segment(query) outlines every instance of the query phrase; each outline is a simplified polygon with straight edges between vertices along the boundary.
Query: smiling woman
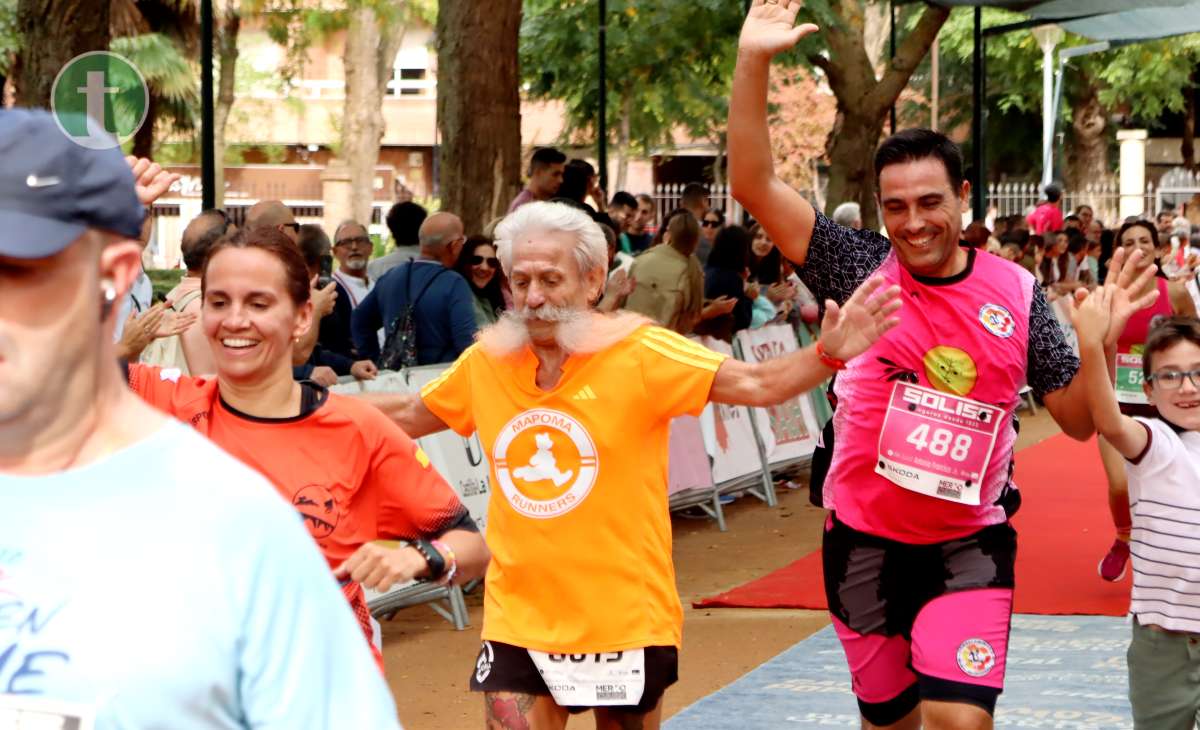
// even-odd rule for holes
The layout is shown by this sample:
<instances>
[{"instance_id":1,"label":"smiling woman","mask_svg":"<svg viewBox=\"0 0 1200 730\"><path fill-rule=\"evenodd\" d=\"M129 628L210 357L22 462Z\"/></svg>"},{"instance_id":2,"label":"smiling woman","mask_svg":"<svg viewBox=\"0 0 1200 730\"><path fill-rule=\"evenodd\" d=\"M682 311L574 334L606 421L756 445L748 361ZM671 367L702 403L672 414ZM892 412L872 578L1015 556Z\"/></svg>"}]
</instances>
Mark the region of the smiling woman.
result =
<instances>
[{"instance_id":1,"label":"smiling woman","mask_svg":"<svg viewBox=\"0 0 1200 730\"><path fill-rule=\"evenodd\" d=\"M174 371L139 365L129 366L130 387L150 404L191 425L245 463L260 471L297 510L337 576L369 642L373 634L362 585L381 591L414 578L462 582L481 577L489 557L485 543L456 495L404 431L368 404L334 394L311 382L297 383L291 378L292 344L313 325L308 270L296 247L277 228L240 232L215 244L204 266L202 324L216 359L216 379L185 377ZM406 540L408 548L380 544L378 540ZM378 646L373 646L377 660L382 664Z\"/></svg>"}]
</instances>

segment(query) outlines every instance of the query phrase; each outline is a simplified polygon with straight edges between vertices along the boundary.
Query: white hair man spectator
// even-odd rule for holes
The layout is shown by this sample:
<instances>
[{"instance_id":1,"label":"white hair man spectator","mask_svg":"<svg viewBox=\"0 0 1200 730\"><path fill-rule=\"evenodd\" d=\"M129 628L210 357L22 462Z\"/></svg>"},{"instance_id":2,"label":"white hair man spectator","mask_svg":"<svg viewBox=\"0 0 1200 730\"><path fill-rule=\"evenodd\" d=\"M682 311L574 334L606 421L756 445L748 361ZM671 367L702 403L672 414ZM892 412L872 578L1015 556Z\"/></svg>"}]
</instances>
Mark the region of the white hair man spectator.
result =
<instances>
[{"instance_id":1,"label":"white hair man spectator","mask_svg":"<svg viewBox=\"0 0 1200 730\"><path fill-rule=\"evenodd\" d=\"M862 229L863 223L860 204L856 202L851 201L842 203L835 208L832 216L832 220L839 225L854 229Z\"/></svg>"}]
</instances>

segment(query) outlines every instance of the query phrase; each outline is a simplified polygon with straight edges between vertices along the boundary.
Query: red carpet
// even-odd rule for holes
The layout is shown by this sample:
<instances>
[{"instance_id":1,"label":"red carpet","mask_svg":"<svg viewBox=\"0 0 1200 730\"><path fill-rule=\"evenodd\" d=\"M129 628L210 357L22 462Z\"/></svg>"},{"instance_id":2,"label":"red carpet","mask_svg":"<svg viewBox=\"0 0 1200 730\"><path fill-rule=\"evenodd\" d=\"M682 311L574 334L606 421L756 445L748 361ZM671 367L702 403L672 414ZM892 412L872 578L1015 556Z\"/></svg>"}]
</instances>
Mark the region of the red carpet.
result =
<instances>
[{"instance_id":1,"label":"red carpet","mask_svg":"<svg viewBox=\"0 0 1200 730\"><path fill-rule=\"evenodd\" d=\"M1024 502L1013 522L1019 534L1015 610L1019 613L1042 614L1075 614L1124 616L1128 608L1131 570L1119 584L1108 583L1098 578L1097 564L1115 538L1106 496L1106 483L1095 440L1081 443L1060 435L1018 452L1016 476ZM819 550L759 579L694 604L696 608L745 607L826 609Z\"/></svg>"}]
</instances>

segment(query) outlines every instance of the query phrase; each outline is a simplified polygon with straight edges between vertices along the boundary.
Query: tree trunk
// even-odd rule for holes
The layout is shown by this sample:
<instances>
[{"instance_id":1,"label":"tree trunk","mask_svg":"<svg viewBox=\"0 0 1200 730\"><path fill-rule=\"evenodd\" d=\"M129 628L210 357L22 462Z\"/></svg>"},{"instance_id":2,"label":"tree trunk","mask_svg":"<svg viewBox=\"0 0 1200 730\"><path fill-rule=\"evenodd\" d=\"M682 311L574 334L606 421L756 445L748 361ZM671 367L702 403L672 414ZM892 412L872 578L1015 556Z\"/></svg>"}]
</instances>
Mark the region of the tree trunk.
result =
<instances>
[{"instance_id":1,"label":"tree trunk","mask_svg":"<svg viewBox=\"0 0 1200 730\"><path fill-rule=\"evenodd\" d=\"M130 153L135 157L144 158L153 158L154 133L159 107L159 100L155 91L151 88L148 95L147 112L144 123L138 128L133 137L133 142Z\"/></svg>"},{"instance_id":2,"label":"tree trunk","mask_svg":"<svg viewBox=\"0 0 1200 730\"><path fill-rule=\"evenodd\" d=\"M237 43L240 30L240 18L239 9L236 3L229 3L222 16L216 40L216 55L220 74L214 108L214 157L215 161L214 192L214 206L221 209L224 205L225 179L224 173L225 167L224 159L226 147L225 136L226 126L234 101L236 70L238 55Z\"/></svg>"},{"instance_id":3,"label":"tree trunk","mask_svg":"<svg viewBox=\"0 0 1200 730\"><path fill-rule=\"evenodd\" d=\"M844 121L840 126L840 131L834 136L830 154L830 175L825 196L827 213L832 215L832 209L844 202L856 202L860 204L864 228L879 230L876 180L872 163L875 150L881 136L885 119L884 115L877 115L871 119L865 119L843 111Z\"/></svg>"},{"instance_id":4,"label":"tree trunk","mask_svg":"<svg viewBox=\"0 0 1200 730\"><path fill-rule=\"evenodd\" d=\"M617 171L614 192L626 190L629 164L631 139L631 121L632 93L627 87L622 94L621 109L621 116L617 149Z\"/></svg>"},{"instance_id":5,"label":"tree trunk","mask_svg":"<svg viewBox=\"0 0 1200 730\"><path fill-rule=\"evenodd\" d=\"M1197 118L1197 96L1200 92L1200 66L1197 66L1192 75L1190 88L1185 89L1185 113L1181 146L1181 153L1184 167L1191 171L1197 171L1197 165L1195 151L1195 137Z\"/></svg>"},{"instance_id":6,"label":"tree trunk","mask_svg":"<svg viewBox=\"0 0 1200 730\"><path fill-rule=\"evenodd\" d=\"M876 184L872 162L875 148L880 140L887 113L900 95L917 66L928 52L941 27L949 16L949 9L927 5L914 29L905 36L897 46L895 57L885 64L882 76L877 79L864 36L866 21L861 0L832 0L831 7L839 20L823 30L830 55L810 55L807 60L824 71L838 102L838 121L830 135L830 179L826 197L827 212L844 201L860 202L865 227L878 229L878 214L875 200Z\"/></svg>"},{"instance_id":7,"label":"tree trunk","mask_svg":"<svg viewBox=\"0 0 1200 730\"><path fill-rule=\"evenodd\" d=\"M1068 181L1071 187L1078 191L1088 184L1108 179L1111 175L1108 156L1108 139L1106 133L1105 111L1099 101L1096 88L1089 87L1085 96L1077 99L1073 105L1073 119L1074 143L1071 158L1072 162Z\"/></svg>"},{"instance_id":8,"label":"tree trunk","mask_svg":"<svg viewBox=\"0 0 1200 730\"><path fill-rule=\"evenodd\" d=\"M510 201L520 191L521 143L518 67L518 37L521 15L521 0L497 0L485 3L474 0L440 0L436 33L439 72L437 101L440 137L442 208L460 215L469 234L481 231L486 223L505 212Z\"/></svg>"},{"instance_id":9,"label":"tree trunk","mask_svg":"<svg viewBox=\"0 0 1200 730\"><path fill-rule=\"evenodd\" d=\"M713 165L713 178L715 186L722 186L726 184L725 173L725 162L727 147L727 136L723 133L718 133L715 141L716 153Z\"/></svg>"},{"instance_id":10,"label":"tree trunk","mask_svg":"<svg viewBox=\"0 0 1200 730\"><path fill-rule=\"evenodd\" d=\"M49 108L51 90L55 78L64 65L76 56L89 51L107 50L110 39L110 2L91 2L87 0L18 0L17 25L24 40L19 55L19 67L13 79L16 87L15 102L17 106Z\"/></svg>"},{"instance_id":11,"label":"tree trunk","mask_svg":"<svg viewBox=\"0 0 1200 730\"><path fill-rule=\"evenodd\" d=\"M375 10L370 7L358 7L351 10L344 51L345 89L341 131L340 156L349 169L351 190L351 210L346 212L350 217L365 225L369 223L373 189L374 170L383 129L383 121L377 93L379 85L377 56L381 43L380 27Z\"/></svg>"}]
</instances>

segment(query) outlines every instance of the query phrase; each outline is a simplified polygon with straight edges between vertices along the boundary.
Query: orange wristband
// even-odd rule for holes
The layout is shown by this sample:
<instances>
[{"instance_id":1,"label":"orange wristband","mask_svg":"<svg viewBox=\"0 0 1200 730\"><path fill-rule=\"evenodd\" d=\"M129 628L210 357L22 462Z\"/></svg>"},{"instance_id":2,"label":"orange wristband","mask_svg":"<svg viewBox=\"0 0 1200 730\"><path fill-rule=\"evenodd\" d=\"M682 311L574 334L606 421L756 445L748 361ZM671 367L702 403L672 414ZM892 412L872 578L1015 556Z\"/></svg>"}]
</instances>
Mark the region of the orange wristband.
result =
<instances>
[{"instance_id":1,"label":"orange wristband","mask_svg":"<svg viewBox=\"0 0 1200 730\"><path fill-rule=\"evenodd\" d=\"M845 361L830 356L825 350L822 342L819 339L816 344L815 351L820 361L827 367L835 371L839 371L845 369L846 365Z\"/></svg>"}]
</instances>

